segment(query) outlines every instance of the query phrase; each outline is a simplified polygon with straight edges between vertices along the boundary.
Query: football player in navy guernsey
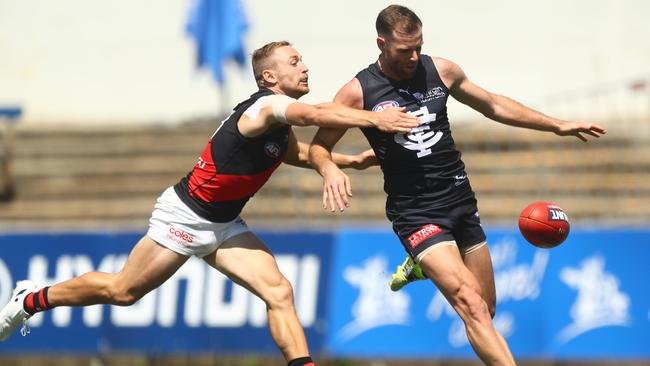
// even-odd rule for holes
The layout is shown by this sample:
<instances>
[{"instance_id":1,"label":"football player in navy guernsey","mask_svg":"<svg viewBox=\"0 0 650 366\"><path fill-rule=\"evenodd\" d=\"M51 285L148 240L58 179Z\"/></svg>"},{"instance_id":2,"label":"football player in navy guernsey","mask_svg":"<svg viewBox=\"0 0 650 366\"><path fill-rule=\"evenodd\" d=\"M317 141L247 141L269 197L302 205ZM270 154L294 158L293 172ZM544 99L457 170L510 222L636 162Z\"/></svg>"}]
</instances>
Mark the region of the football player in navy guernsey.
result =
<instances>
[{"instance_id":1,"label":"football player in navy guernsey","mask_svg":"<svg viewBox=\"0 0 650 366\"><path fill-rule=\"evenodd\" d=\"M375 153L384 175L384 189L387 193L386 214L408 254L407 260L393 277L391 288L396 291L410 280L428 277L446 297L464 323L469 341L480 359L488 365L513 365L514 361L506 341L493 326L496 299L493 270L485 235L479 223L477 203L460 156L451 135L446 106L449 95L494 120L509 125L551 132L563 136L574 136L586 141L588 136L598 137L606 131L599 125L558 120L532 110L506 97L491 93L472 83L459 66L449 60L422 54L422 23L416 14L406 7L392 4L380 12L376 20L377 42L380 52L378 60L361 71L338 92L334 100L351 107L373 111L399 106L421 119L422 124L408 133L394 133L365 128L361 129ZM350 180L336 165L331 153L333 147L346 131L321 128L314 137L310 150L310 159L324 179L323 208L343 211L349 204Z\"/></svg>"},{"instance_id":2,"label":"football player in navy guernsey","mask_svg":"<svg viewBox=\"0 0 650 366\"><path fill-rule=\"evenodd\" d=\"M270 43L253 52L252 66L259 91L235 107L231 115L224 120L209 140L197 163L188 175L162 193L154 207L148 232L134 247L121 271L116 274L93 272L51 286L41 287L27 280L18 282L10 301L0 312L0 340L5 340L19 324L23 323L22 334L27 332L26 321L33 314L60 306L86 306L96 304L130 305L166 281L193 255L203 258L207 263L262 299L267 304L269 327L272 338L290 366L312 365L304 332L295 312L292 286L281 273L271 252L251 231L239 215L245 204L265 183L281 162L308 168L308 145L297 141L291 130L292 126L356 127L377 128L387 133L396 132L406 133L419 125L418 119L399 108L388 109L379 113L360 110L333 103L314 105L300 103L295 100L309 92L308 70L299 53L286 41ZM338 155L333 158L341 167L364 168L377 162L371 151L355 155Z\"/></svg>"}]
</instances>

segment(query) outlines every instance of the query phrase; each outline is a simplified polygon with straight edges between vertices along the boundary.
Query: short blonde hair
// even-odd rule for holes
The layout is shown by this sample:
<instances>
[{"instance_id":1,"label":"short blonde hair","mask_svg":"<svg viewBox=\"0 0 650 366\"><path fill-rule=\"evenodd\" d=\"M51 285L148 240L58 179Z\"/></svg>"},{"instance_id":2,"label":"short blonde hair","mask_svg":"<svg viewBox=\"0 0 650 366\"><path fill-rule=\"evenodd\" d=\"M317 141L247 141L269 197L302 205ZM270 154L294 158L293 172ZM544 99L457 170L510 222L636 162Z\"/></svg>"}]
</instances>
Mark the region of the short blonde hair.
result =
<instances>
[{"instance_id":1,"label":"short blonde hair","mask_svg":"<svg viewBox=\"0 0 650 366\"><path fill-rule=\"evenodd\" d=\"M252 58L252 65L254 77L258 86L264 86L264 81L262 73L266 69L272 68L274 66L272 63L271 57L273 53L277 48L287 46L291 46L291 43L287 41L275 41L266 44L260 48L256 49L253 53Z\"/></svg>"}]
</instances>

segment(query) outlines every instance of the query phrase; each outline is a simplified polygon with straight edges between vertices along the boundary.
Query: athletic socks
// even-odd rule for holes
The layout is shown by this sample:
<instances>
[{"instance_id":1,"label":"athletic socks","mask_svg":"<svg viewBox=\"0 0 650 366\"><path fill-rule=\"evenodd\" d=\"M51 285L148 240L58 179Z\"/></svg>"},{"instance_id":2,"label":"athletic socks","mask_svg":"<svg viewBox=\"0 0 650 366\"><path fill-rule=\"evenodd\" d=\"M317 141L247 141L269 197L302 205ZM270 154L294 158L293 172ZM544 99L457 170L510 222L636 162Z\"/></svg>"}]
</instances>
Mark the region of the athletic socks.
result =
<instances>
[{"instance_id":1,"label":"athletic socks","mask_svg":"<svg viewBox=\"0 0 650 366\"><path fill-rule=\"evenodd\" d=\"M23 308L28 314L33 315L38 312L39 312L51 309L51 307L49 303L47 294L49 289L49 285L35 292L33 292L25 296L23 303Z\"/></svg>"},{"instance_id":2,"label":"athletic socks","mask_svg":"<svg viewBox=\"0 0 650 366\"><path fill-rule=\"evenodd\" d=\"M288 362L288 366L315 366L311 358L312 357L300 357L302 358L297 358L292 360Z\"/></svg>"}]
</instances>

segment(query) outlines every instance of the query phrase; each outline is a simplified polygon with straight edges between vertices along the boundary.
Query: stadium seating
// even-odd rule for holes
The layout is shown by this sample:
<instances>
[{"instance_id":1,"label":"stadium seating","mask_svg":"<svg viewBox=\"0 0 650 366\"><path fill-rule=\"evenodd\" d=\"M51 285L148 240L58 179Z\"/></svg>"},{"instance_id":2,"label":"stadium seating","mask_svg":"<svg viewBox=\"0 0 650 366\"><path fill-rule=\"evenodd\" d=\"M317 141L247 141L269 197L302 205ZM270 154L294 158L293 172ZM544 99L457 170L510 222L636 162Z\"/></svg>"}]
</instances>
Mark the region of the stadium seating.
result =
<instances>
[{"instance_id":1,"label":"stadium seating","mask_svg":"<svg viewBox=\"0 0 650 366\"><path fill-rule=\"evenodd\" d=\"M21 127L16 132L13 172L17 190L14 201L0 204L0 224L2 228L15 230L39 228L98 228L143 230L157 196L190 170L216 126L202 124L173 127L165 126L43 129ZM613 132L600 140L585 144L574 138L489 124L488 128L477 125L462 125L455 128L454 137L463 154L472 185L478 195L480 212L484 223L514 225L520 210L532 201L543 200L559 203L575 222L596 223L643 223L650 217L650 147L646 139ZM343 224L385 224L383 181L380 170L376 167L363 171L348 170L353 186L352 206L343 215L324 212L321 203L322 179L315 172L283 165L245 209L244 217L251 224L271 227L332 226ZM355 153L367 149L367 143L358 130L352 130L339 143L337 151ZM309 128L295 128L298 138L308 143L316 130Z\"/></svg>"}]
</instances>

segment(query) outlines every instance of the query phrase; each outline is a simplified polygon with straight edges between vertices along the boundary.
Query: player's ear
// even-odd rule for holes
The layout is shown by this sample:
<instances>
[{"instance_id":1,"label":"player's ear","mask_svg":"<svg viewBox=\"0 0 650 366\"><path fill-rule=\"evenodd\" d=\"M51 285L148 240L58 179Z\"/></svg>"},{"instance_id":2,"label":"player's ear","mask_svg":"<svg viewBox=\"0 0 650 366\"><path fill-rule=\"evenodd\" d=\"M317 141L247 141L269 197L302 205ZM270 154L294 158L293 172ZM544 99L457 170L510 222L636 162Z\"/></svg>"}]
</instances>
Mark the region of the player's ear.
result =
<instances>
[{"instance_id":1,"label":"player's ear","mask_svg":"<svg viewBox=\"0 0 650 366\"><path fill-rule=\"evenodd\" d=\"M380 36L378 36L376 42L378 47L381 52L383 52L386 44L386 41L384 37Z\"/></svg>"},{"instance_id":2,"label":"player's ear","mask_svg":"<svg viewBox=\"0 0 650 366\"><path fill-rule=\"evenodd\" d=\"M276 74L273 70L269 69L266 69L262 71L262 76L265 83L273 85L277 83L278 79Z\"/></svg>"}]
</instances>

